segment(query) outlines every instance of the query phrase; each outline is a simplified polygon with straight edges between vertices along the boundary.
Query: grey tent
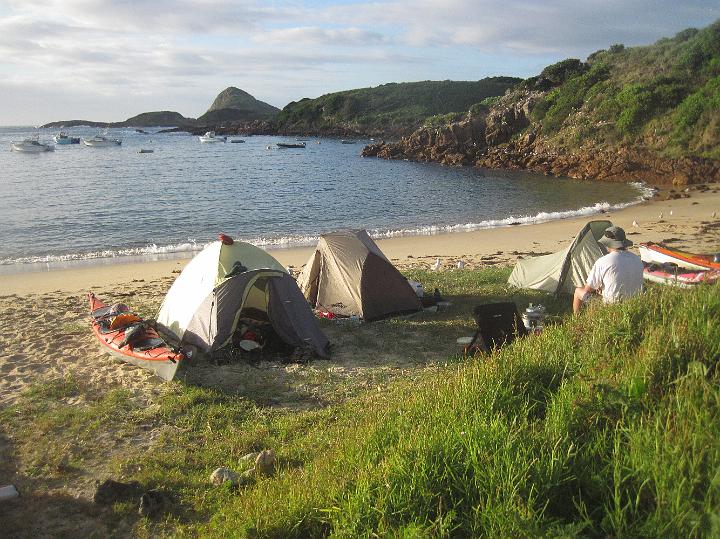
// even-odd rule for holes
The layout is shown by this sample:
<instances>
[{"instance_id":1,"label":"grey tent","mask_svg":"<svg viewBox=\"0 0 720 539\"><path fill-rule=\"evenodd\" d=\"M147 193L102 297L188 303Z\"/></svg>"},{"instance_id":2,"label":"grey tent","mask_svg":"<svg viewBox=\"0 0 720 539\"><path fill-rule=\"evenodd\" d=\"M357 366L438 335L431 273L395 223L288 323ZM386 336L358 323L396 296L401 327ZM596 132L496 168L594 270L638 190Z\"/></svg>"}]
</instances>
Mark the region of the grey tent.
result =
<instances>
[{"instance_id":1,"label":"grey tent","mask_svg":"<svg viewBox=\"0 0 720 539\"><path fill-rule=\"evenodd\" d=\"M311 306L325 309L341 316L357 316L366 320L380 319L391 315L419 311L422 307L420 300L408 282L386 257L365 230L348 230L321 235L315 252L311 256L298 279L299 288Z\"/></svg>"},{"instance_id":2,"label":"grey tent","mask_svg":"<svg viewBox=\"0 0 720 539\"><path fill-rule=\"evenodd\" d=\"M607 249L597 241L602 237L604 232L612 223L606 220L598 220L587 223L580 231L570 246L558 252L519 261L516 265L508 281L512 285L522 288L530 288L555 293L563 292L573 293L575 287L584 285L590 270L597 259L607 253Z\"/></svg>"},{"instance_id":3,"label":"grey tent","mask_svg":"<svg viewBox=\"0 0 720 539\"><path fill-rule=\"evenodd\" d=\"M329 341L318 326L316 319L293 279L271 255L255 246L225 237L225 241L217 241L210 244L185 267L166 295L157 317L158 327L181 342L192 344L208 353L228 344L242 316L268 320L280 339L293 346L307 345L323 358L328 356Z\"/></svg>"}]
</instances>

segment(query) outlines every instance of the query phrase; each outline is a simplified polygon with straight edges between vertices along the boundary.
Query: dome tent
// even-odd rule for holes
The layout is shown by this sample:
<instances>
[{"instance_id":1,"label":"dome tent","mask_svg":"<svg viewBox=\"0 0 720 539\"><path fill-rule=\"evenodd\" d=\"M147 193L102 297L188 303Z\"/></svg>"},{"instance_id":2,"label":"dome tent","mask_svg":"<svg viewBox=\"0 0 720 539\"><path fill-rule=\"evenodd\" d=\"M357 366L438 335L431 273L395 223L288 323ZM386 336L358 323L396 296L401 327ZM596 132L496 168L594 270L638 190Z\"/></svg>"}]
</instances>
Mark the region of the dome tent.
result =
<instances>
[{"instance_id":1,"label":"dome tent","mask_svg":"<svg viewBox=\"0 0 720 539\"><path fill-rule=\"evenodd\" d=\"M613 224L606 220L596 220L588 223L581 229L570 246L561 251L554 253L522 260L517 263L509 278L508 283L517 287L541 290L552 293L573 293L575 288L584 285L590 271L596 260L607 253L607 249L597 241L602 238L605 230Z\"/></svg>"},{"instance_id":2,"label":"dome tent","mask_svg":"<svg viewBox=\"0 0 720 539\"><path fill-rule=\"evenodd\" d=\"M375 320L395 314L413 312L422 309L422 304L410 284L385 256L365 230L347 230L322 235L314 252L298 278L298 285L311 306L324 308L341 316L357 316L366 320Z\"/></svg>"},{"instance_id":3,"label":"dome tent","mask_svg":"<svg viewBox=\"0 0 720 539\"><path fill-rule=\"evenodd\" d=\"M213 352L229 342L243 313L252 312L266 317L279 337L288 344L297 347L305 344L322 357L328 357L329 342L318 326L315 317L291 276L270 254L252 245L235 241L221 234L222 241L212 242L190 261L174 282L161 305L156 321L161 330L182 342L194 345L204 352Z\"/></svg>"}]
</instances>

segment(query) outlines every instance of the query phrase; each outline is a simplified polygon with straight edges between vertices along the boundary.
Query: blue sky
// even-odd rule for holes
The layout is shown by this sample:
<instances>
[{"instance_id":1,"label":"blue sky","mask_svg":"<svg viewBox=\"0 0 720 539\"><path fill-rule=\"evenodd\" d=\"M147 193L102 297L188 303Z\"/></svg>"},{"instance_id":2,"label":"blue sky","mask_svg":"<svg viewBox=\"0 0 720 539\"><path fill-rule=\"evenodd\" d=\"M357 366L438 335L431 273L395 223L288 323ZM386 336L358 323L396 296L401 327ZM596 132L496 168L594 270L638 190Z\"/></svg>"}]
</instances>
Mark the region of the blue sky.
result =
<instances>
[{"instance_id":1,"label":"blue sky","mask_svg":"<svg viewBox=\"0 0 720 539\"><path fill-rule=\"evenodd\" d=\"M692 26L703 27L720 17L720 3L715 0L606 0L602 1L460 0L371 1L323 0L272 1L186 0L41 0L26 2L0 0L0 125L37 124L59 119L122 120L137 113L153 110L175 110L191 118L201 115L220 91L232 84L279 108L293 100L341 90L393 82L424 80L472 80L495 75L531 76L550 63L569 57L581 58L610 44L643 45Z\"/></svg>"}]
</instances>

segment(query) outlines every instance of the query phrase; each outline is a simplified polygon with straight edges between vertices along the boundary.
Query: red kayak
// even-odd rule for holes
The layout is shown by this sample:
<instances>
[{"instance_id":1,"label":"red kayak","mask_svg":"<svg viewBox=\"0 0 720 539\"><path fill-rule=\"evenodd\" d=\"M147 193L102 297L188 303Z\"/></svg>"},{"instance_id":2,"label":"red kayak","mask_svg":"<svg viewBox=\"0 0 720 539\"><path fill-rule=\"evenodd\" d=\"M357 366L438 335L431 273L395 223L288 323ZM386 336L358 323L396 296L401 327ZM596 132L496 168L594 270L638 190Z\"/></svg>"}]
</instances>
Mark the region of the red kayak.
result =
<instances>
[{"instance_id":1,"label":"red kayak","mask_svg":"<svg viewBox=\"0 0 720 539\"><path fill-rule=\"evenodd\" d=\"M172 380L179 366L186 358L184 353L169 346L159 335L155 330L150 327L138 316L130 311L127 306L121 304L107 305L97 298L92 292L88 294L91 321L94 334L106 352L122 360L152 371L161 378L165 380Z\"/></svg>"},{"instance_id":2,"label":"red kayak","mask_svg":"<svg viewBox=\"0 0 720 539\"><path fill-rule=\"evenodd\" d=\"M690 270L679 268L673 264L667 264L663 265L655 264L649 264L644 269L643 276L646 280L662 284L667 284L676 286L689 288L704 283L710 284L720 281L720 270Z\"/></svg>"},{"instance_id":3,"label":"red kayak","mask_svg":"<svg viewBox=\"0 0 720 539\"><path fill-rule=\"evenodd\" d=\"M673 263L682 268L686 268L692 270L720 270L720 261L715 261L716 255L711 255L690 253L670 248L669 247L651 242L638 244L642 261L649 264L651 263L660 264Z\"/></svg>"}]
</instances>

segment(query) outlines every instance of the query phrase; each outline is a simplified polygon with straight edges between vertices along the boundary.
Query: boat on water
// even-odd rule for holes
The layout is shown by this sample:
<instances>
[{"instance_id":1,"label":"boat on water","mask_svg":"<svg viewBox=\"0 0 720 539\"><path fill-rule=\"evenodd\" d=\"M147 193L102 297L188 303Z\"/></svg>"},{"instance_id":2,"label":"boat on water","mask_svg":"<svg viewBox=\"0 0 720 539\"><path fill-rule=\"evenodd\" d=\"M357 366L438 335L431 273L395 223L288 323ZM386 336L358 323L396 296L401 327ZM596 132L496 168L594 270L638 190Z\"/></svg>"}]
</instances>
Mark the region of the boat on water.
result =
<instances>
[{"instance_id":1,"label":"boat on water","mask_svg":"<svg viewBox=\"0 0 720 539\"><path fill-rule=\"evenodd\" d=\"M152 149L139 149L138 152L140 154L145 154L154 153L154 150Z\"/></svg>"},{"instance_id":2,"label":"boat on water","mask_svg":"<svg viewBox=\"0 0 720 539\"><path fill-rule=\"evenodd\" d=\"M229 141L232 143L245 143L245 140L241 139L233 139Z\"/></svg>"},{"instance_id":3,"label":"boat on water","mask_svg":"<svg viewBox=\"0 0 720 539\"><path fill-rule=\"evenodd\" d=\"M95 147L105 147L120 146L122 142L120 139L115 139L109 138L103 135L98 134L94 137L88 139L83 137L82 141L86 146Z\"/></svg>"},{"instance_id":4,"label":"boat on water","mask_svg":"<svg viewBox=\"0 0 720 539\"><path fill-rule=\"evenodd\" d=\"M277 145L280 148L305 148L306 146L305 142L290 143L286 142L278 142Z\"/></svg>"},{"instance_id":5,"label":"boat on water","mask_svg":"<svg viewBox=\"0 0 720 539\"><path fill-rule=\"evenodd\" d=\"M341 142L341 144L355 144L355 142L354 140L342 139Z\"/></svg>"},{"instance_id":6,"label":"boat on water","mask_svg":"<svg viewBox=\"0 0 720 539\"><path fill-rule=\"evenodd\" d=\"M138 316L130 311L128 307L121 304L107 305L91 292L88 296L92 329L103 350L113 356L124 361L149 370L164 380L172 380L181 364L187 360L185 353L168 345L152 327Z\"/></svg>"},{"instance_id":7,"label":"boat on water","mask_svg":"<svg viewBox=\"0 0 720 539\"><path fill-rule=\"evenodd\" d=\"M11 147L13 151L24 153L40 153L54 150L54 147L50 144L40 142L38 135L33 137L29 137L20 142L11 141Z\"/></svg>"},{"instance_id":8,"label":"boat on water","mask_svg":"<svg viewBox=\"0 0 720 539\"><path fill-rule=\"evenodd\" d=\"M61 131L52 137L56 145L60 145L79 144L80 142L80 137L72 137Z\"/></svg>"},{"instance_id":9,"label":"boat on water","mask_svg":"<svg viewBox=\"0 0 720 539\"><path fill-rule=\"evenodd\" d=\"M665 264L670 263L682 268L690 270L720 270L720 253L714 254L696 254L670 248L664 245L651 242L638 244L642 261L647 264Z\"/></svg>"},{"instance_id":10,"label":"boat on water","mask_svg":"<svg viewBox=\"0 0 720 539\"><path fill-rule=\"evenodd\" d=\"M225 142L227 137L222 136L218 137L214 131L208 131L203 135L199 137L200 142L204 143L208 143Z\"/></svg>"}]
</instances>

